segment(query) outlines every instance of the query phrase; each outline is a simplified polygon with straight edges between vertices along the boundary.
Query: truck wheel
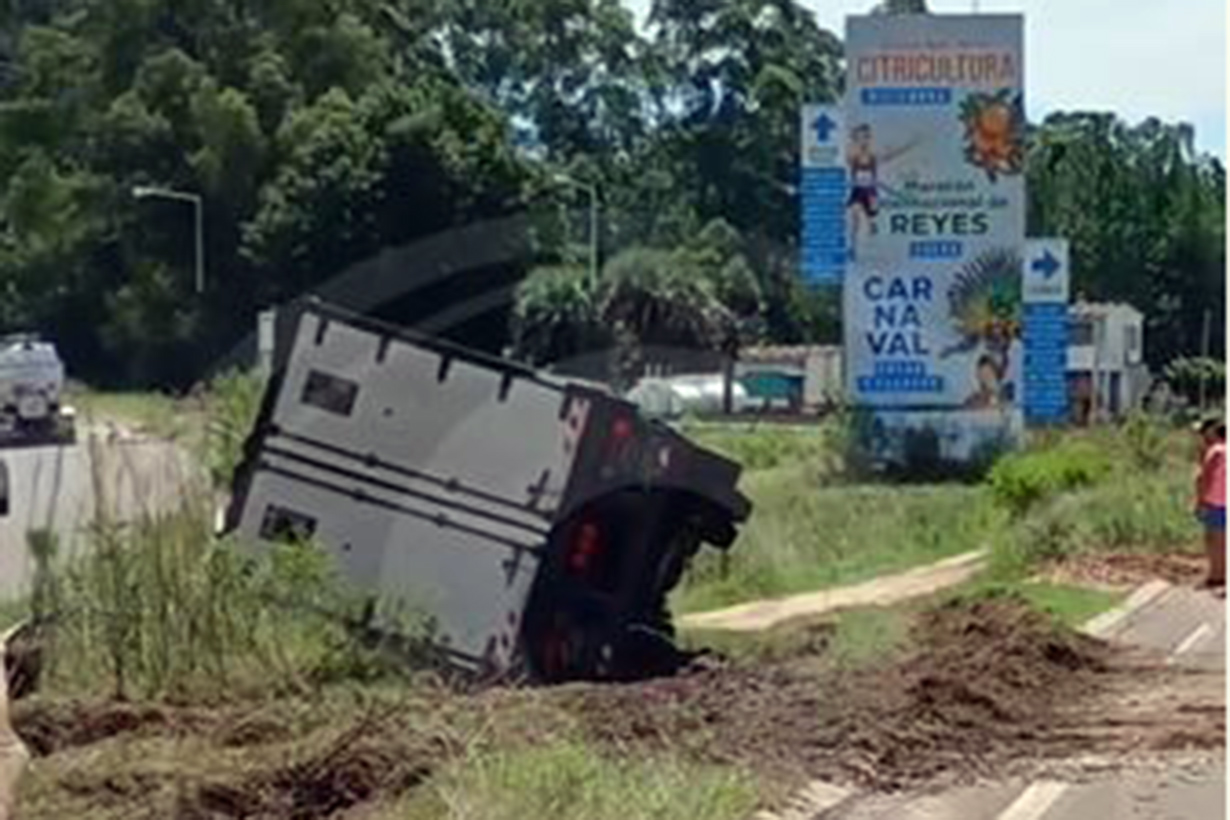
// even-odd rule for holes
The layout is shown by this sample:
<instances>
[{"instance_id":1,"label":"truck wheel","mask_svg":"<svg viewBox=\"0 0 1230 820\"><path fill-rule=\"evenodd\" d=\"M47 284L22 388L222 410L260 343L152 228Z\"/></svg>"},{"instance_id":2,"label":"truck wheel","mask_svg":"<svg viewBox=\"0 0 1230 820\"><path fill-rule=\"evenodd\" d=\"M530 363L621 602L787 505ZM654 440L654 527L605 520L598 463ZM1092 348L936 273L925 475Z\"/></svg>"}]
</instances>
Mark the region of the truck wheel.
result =
<instances>
[{"instance_id":1,"label":"truck wheel","mask_svg":"<svg viewBox=\"0 0 1230 820\"><path fill-rule=\"evenodd\" d=\"M673 622L673 617L667 601L667 597L664 593L659 598L652 611L648 626L655 631L663 634L673 640L676 636L676 631Z\"/></svg>"},{"instance_id":2,"label":"truck wheel","mask_svg":"<svg viewBox=\"0 0 1230 820\"><path fill-rule=\"evenodd\" d=\"M628 627L621 643L619 654L623 662L619 664L617 677L624 680L641 680L675 675L688 661L688 656L676 646L672 636L645 625L632 624Z\"/></svg>"}]
</instances>

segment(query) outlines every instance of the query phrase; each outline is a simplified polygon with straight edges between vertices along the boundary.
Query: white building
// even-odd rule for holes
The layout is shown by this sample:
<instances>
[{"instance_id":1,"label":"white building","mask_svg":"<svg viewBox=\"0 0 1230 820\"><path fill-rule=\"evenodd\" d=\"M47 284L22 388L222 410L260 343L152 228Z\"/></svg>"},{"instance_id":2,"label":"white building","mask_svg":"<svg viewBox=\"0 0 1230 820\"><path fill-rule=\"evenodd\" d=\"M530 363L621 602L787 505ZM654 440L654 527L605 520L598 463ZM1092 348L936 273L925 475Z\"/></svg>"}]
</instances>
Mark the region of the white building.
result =
<instances>
[{"instance_id":1,"label":"white building","mask_svg":"<svg viewBox=\"0 0 1230 820\"><path fill-rule=\"evenodd\" d=\"M688 414L703 415L717 415L723 413L725 392L725 379L721 374L663 377L645 377L623 397L637 405L646 415L657 418L676 419ZM742 384L736 381L731 384L732 411L736 413L747 412L750 408L748 395Z\"/></svg>"},{"instance_id":2,"label":"white building","mask_svg":"<svg viewBox=\"0 0 1230 820\"><path fill-rule=\"evenodd\" d=\"M1068 381L1074 416L1078 422L1087 421L1095 410L1098 417L1118 417L1141 404L1149 387L1149 373L1143 357L1143 315L1128 304L1105 304L1079 301L1070 306L1069 320Z\"/></svg>"}]
</instances>

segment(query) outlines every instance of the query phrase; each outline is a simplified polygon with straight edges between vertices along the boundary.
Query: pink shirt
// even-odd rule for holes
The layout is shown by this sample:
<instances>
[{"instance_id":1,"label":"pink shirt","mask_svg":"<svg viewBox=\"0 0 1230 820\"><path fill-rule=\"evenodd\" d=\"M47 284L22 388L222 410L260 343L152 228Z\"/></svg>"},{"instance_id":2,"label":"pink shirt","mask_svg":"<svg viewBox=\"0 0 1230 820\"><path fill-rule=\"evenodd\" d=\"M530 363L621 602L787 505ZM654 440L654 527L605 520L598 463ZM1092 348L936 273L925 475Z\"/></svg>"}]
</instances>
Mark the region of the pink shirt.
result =
<instances>
[{"instance_id":1,"label":"pink shirt","mask_svg":"<svg viewBox=\"0 0 1230 820\"><path fill-rule=\"evenodd\" d=\"M1198 486L1199 502L1205 506L1225 508L1226 503L1226 446L1223 441L1209 446L1203 455Z\"/></svg>"}]
</instances>

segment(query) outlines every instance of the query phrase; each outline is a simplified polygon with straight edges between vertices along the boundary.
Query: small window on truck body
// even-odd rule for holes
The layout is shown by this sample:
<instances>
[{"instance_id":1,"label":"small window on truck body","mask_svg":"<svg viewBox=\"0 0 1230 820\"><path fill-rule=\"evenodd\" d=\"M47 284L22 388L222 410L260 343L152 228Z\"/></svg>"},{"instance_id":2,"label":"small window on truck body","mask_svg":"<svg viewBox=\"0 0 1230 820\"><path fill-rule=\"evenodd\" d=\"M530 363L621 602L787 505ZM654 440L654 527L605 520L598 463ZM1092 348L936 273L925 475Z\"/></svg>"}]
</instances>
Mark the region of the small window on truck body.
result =
<instances>
[{"instance_id":1,"label":"small window on truck body","mask_svg":"<svg viewBox=\"0 0 1230 820\"><path fill-rule=\"evenodd\" d=\"M315 535L317 524L315 519L305 514L275 505L269 505L266 509L261 525L260 536L262 540L283 543L303 543L308 541Z\"/></svg>"},{"instance_id":2,"label":"small window on truck body","mask_svg":"<svg viewBox=\"0 0 1230 820\"><path fill-rule=\"evenodd\" d=\"M303 403L345 417L350 416L354 410L359 388L357 383L319 371L314 370L309 372L301 398Z\"/></svg>"}]
</instances>

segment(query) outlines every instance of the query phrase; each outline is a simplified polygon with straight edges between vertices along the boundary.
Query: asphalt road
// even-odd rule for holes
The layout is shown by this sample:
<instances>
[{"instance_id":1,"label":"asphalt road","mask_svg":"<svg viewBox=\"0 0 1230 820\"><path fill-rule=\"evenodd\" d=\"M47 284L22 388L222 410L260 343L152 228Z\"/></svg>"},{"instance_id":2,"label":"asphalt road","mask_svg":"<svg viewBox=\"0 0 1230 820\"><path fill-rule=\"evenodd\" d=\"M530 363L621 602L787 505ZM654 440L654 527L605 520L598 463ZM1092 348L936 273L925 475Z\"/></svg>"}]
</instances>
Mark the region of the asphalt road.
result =
<instances>
[{"instance_id":1,"label":"asphalt road","mask_svg":"<svg viewBox=\"0 0 1230 820\"><path fill-rule=\"evenodd\" d=\"M0 449L0 458L8 463L10 471L10 516L0 519L0 600L8 600L28 589L32 568L26 545L26 534L29 530L50 528L59 536L62 552L68 553L83 544L86 526L101 513L117 521L128 521L141 514L166 508L178 498L190 475L189 460L177 446L163 440L83 436L80 445Z\"/></svg>"},{"instance_id":2,"label":"asphalt road","mask_svg":"<svg viewBox=\"0 0 1230 820\"><path fill-rule=\"evenodd\" d=\"M996 782L929 795L883 795L847 801L808 819L831 820L1094 820L1220 820L1226 817L1225 750L1181 756L1169 755L1140 761L1127 768L1111 765L1069 776L1060 774L1040 780ZM1166 651L1168 663L1181 668L1225 673L1225 602L1205 592L1175 586L1128 618L1110 639Z\"/></svg>"}]
</instances>

